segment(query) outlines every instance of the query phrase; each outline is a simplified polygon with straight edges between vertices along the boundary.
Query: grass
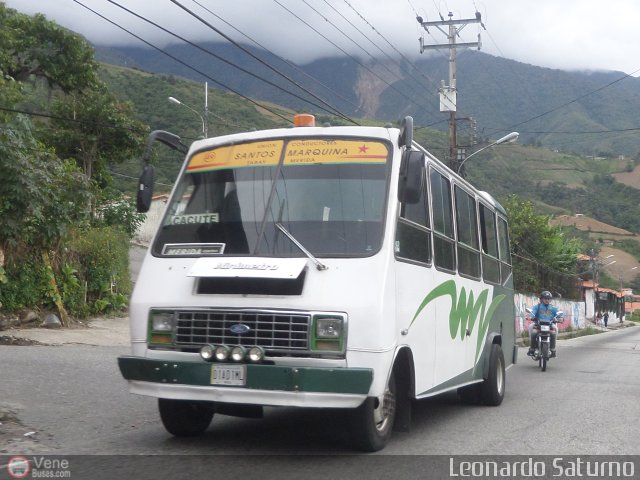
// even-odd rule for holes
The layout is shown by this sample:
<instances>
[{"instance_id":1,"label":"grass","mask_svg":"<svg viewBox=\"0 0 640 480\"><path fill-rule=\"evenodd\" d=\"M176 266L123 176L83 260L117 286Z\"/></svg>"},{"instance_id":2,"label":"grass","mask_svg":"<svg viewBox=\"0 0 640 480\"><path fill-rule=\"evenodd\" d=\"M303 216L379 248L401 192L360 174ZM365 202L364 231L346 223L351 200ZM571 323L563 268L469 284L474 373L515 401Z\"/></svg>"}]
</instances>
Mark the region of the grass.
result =
<instances>
[{"instance_id":1,"label":"grass","mask_svg":"<svg viewBox=\"0 0 640 480\"><path fill-rule=\"evenodd\" d=\"M562 339L567 339L580 337L590 335L596 334L603 333L603 331L591 326L581 329L575 329L571 328L565 331L560 334Z\"/></svg>"}]
</instances>

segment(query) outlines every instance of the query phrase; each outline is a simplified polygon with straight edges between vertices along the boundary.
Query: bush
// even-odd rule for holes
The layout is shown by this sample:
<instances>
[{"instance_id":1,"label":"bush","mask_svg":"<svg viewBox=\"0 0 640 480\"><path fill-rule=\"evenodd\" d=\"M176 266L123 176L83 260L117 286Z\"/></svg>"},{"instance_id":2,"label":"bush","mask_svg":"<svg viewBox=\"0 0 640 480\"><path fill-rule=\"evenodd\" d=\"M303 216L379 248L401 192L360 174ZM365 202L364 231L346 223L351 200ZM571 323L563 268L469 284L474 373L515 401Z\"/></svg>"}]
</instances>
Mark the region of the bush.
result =
<instances>
[{"instance_id":1,"label":"bush","mask_svg":"<svg viewBox=\"0 0 640 480\"><path fill-rule=\"evenodd\" d=\"M12 249L5 252L6 256L2 288L0 290L0 304L5 311L14 312L27 308L39 308L45 310L56 310L55 299L61 298L63 305L71 316L78 318L119 311L126 307L132 287L129 271L129 241L127 233L119 227L101 227L83 230L72 233L69 239L62 243L57 253L49 252L53 271L44 264L41 251L33 248Z\"/></svg>"},{"instance_id":2,"label":"bush","mask_svg":"<svg viewBox=\"0 0 640 480\"><path fill-rule=\"evenodd\" d=\"M127 300L132 288L129 270L129 239L127 233L119 227L108 226L90 229L79 233L70 241L65 265L60 269L58 276L63 298L72 315L83 316L121 310L127 306Z\"/></svg>"},{"instance_id":3,"label":"bush","mask_svg":"<svg viewBox=\"0 0 640 480\"><path fill-rule=\"evenodd\" d=\"M6 251L5 276L5 280L0 291L0 303L4 310L14 312L27 308L32 308L36 305L49 310L54 306L48 293L50 289L50 278L40 255L32 249L18 252L14 250Z\"/></svg>"}]
</instances>

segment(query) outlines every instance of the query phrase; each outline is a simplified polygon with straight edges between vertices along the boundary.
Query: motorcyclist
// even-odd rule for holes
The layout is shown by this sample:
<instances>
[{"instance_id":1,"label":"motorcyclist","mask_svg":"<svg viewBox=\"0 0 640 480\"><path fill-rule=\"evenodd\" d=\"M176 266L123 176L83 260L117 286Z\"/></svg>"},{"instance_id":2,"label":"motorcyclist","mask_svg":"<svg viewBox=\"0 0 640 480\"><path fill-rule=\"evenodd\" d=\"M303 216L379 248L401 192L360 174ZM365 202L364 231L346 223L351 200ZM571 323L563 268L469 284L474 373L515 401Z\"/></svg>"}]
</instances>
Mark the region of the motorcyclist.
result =
<instances>
[{"instance_id":1,"label":"motorcyclist","mask_svg":"<svg viewBox=\"0 0 640 480\"><path fill-rule=\"evenodd\" d=\"M529 326L529 330L530 346L527 355L534 356L535 348L537 340L539 320L550 320L556 317L559 311L557 307L551 305L552 295L549 291L543 291L540 295L540 302L533 307L531 314L533 321ZM554 323L551 324L550 346L552 358L556 356L556 345L557 329Z\"/></svg>"}]
</instances>

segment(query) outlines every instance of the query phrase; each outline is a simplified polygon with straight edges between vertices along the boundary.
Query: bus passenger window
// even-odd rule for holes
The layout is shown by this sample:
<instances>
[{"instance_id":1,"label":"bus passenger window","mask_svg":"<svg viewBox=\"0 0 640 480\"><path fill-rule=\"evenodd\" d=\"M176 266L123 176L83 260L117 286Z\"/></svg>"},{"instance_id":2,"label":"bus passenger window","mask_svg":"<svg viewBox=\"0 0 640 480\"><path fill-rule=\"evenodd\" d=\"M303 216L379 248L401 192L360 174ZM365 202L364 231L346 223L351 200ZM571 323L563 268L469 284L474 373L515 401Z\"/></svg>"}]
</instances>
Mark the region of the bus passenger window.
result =
<instances>
[{"instance_id":1,"label":"bus passenger window","mask_svg":"<svg viewBox=\"0 0 640 480\"><path fill-rule=\"evenodd\" d=\"M424 187L419 202L414 204L404 203L400 204L400 215L397 226L396 233L395 252L398 257L423 263L431 263L431 236L429 228L429 219L426 198L426 187Z\"/></svg>"},{"instance_id":2,"label":"bus passenger window","mask_svg":"<svg viewBox=\"0 0 640 480\"><path fill-rule=\"evenodd\" d=\"M455 246L452 211L451 186L449 180L445 178L436 170L430 169L430 177L431 197L433 216L434 262L437 267L453 271L456 269Z\"/></svg>"},{"instance_id":3,"label":"bus passenger window","mask_svg":"<svg viewBox=\"0 0 640 480\"><path fill-rule=\"evenodd\" d=\"M458 238L457 248L458 262L458 271L462 274L476 278L480 278L480 261L476 207L475 198L457 186L455 188L456 214Z\"/></svg>"},{"instance_id":4,"label":"bus passenger window","mask_svg":"<svg viewBox=\"0 0 640 480\"><path fill-rule=\"evenodd\" d=\"M508 229L506 220L501 217L498 217L498 239L500 259L500 263L502 282L504 284L510 279L512 271L511 266L511 255L510 251Z\"/></svg>"},{"instance_id":5,"label":"bus passenger window","mask_svg":"<svg viewBox=\"0 0 640 480\"><path fill-rule=\"evenodd\" d=\"M481 203L479 208L480 218L480 227L482 251L482 267L484 280L491 283L500 284L500 267L498 259L498 251L497 236L495 214L488 207Z\"/></svg>"}]
</instances>

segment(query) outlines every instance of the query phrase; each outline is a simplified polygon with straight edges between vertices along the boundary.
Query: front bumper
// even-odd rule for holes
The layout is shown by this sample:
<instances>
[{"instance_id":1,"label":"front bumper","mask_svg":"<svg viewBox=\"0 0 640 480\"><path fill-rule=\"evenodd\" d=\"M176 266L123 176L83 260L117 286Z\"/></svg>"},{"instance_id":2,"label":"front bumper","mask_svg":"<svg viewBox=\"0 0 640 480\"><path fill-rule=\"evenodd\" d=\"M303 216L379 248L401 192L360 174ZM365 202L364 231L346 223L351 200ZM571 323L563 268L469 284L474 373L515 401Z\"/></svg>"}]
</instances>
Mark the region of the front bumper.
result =
<instances>
[{"instance_id":1,"label":"front bumper","mask_svg":"<svg viewBox=\"0 0 640 480\"><path fill-rule=\"evenodd\" d=\"M211 385L212 363L201 361L168 361L129 356L122 356L118 358L119 370L128 382L131 393L163 398L279 406L319 407L328 408L351 408L359 406L366 398L373 380L373 370L362 368L332 368L298 367L271 365L247 365L246 384L242 386L233 386Z\"/></svg>"}]
</instances>

